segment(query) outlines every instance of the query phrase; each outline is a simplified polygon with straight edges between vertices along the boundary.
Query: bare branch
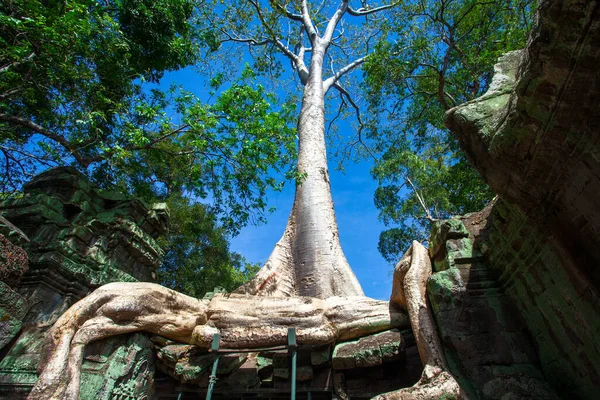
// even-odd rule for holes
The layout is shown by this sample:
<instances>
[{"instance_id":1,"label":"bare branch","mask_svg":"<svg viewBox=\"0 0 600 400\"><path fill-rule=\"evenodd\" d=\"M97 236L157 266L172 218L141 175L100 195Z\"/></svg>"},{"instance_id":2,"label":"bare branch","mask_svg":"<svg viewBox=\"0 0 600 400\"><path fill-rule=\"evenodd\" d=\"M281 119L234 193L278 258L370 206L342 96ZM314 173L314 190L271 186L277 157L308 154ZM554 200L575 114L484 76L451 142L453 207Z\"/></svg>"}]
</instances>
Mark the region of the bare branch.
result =
<instances>
[{"instance_id":1,"label":"bare branch","mask_svg":"<svg viewBox=\"0 0 600 400\"><path fill-rule=\"evenodd\" d=\"M463 14L462 16L461 16L454 22L453 27L455 27L459 25L465 17L469 16L468 15L475 7L480 6L495 4L498 3L495 1L491 1L487 2L476 2L471 5Z\"/></svg>"},{"instance_id":2,"label":"bare branch","mask_svg":"<svg viewBox=\"0 0 600 400\"><path fill-rule=\"evenodd\" d=\"M281 4L276 0L270 0L271 5L280 11L288 18L295 21L302 22L304 29L309 33L309 37L312 44L315 37L317 37L317 33L308 11L308 6L306 0L303 0L302 7L302 14L295 14L288 10L286 6ZM250 2L258 9L258 5L252 0Z\"/></svg>"},{"instance_id":3,"label":"bare branch","mask_svg":"<svg viewBox=\"0 0 600 400\"><path fill-rule=\"evenodd\" d=\"M32 52L31 54L19 61L16 61L1 67L0 68L0 74L2 74L11 68L25 63L32 60L35 56L35 52Z\"/></svg>"},{"instance_id":4,"label":"bare branch","mask_svg":"<svg viewBox=\"0 0 600 400\"><path fill-rule=\"evenodd\" d=\"M428 220L432 222L436 220L431 216L431 214L429 210L426 206L422 197L418 191L416 187L409 176L408 175L404 175L404 179L410 184L416 197L424 211L426 215Z\"/></svg>"},{"instance_id":5,"label":"bare branch","mask_svg":"<svg viewBox=\"0 0 600 400\"><path fill-rule=\"evenodd\" d=\"M357 10L355 10L350 7L349 6L347 11L349 15L356 16L356 17L363 16L379 12L388 9L392 8L401 3L399 2L389 4L378 7L372 8L368 7L366 8L363 7Z\"/></svg>"},{"instance_id":6,"label":"bare branch","mask_svg":"<svg viewBox=\"0 0 600 400\"><path fill-rule=\"evenodd\" d=\"M328 23L323 37L323 41L326 48L331 42L333 35L338 23L346 12L348 8L348 0L342 0L340 5L331 18Z\"/></svg>"},{"instance_id":7,"label":"bare branch","mask_svg":"<svg viewBox=\"0 0 600 400\"><path fill-rule=\"evenodd\" d=\"M295 54L280 40L272 29L266 21L263 15L260 7L257 1L253 0L249 0L257 12L257 14L263 26L267 31L271 37L271 41L293 62L297 69L299 77L302 83L306 83L309 73L308 69L305 64L303 60ZM310 33L310 29L306 27L306 23L304 23L306 29ZM314 29L311 22L311 26L313 30Z\"/></svg>"},{"instance_id":8,"label":"bare branch","mask_svg":"<svg viewBox=\"0 0 600 400\"><path fill-rule=\"evenodd\" d=\"M311 19L308 8L307 0L302 0L302 18L303 24L305 28L308 33L311 43L314 46L318 37L316 29Z\"/></svg>"},{"instance_id":9,"label":"bare branch","mask_svg":"<svg viewBox=\"0 0 600 400\"><path fill-rule=\"evenodd\" d=\"M288 10L287 7L279 3L275 0L271 0L270 2L273 6L279 10L288 18L295 21L303 22L303 18L302 15L293 13Z\"/></svg>"},{"instance_id":10,"label":"bare branch","mask_svg":"<svg viewBox=\"0 0 600 400\"><path fill-rule=\"evenodd\" d=\"M368 55L355 60L339 70L334 74L330 77L325 80L323 84L324 92L326 93L332 85L336 83L341 77L363 63L367 59Z\"/></svg>"},{"instance_id":11,"label":"bare branch","mask_svg":"<svg viewBox=\"0 0 600 400\"><path fill-rule=\"evenodd\" d=\"M364 127L360 113L360 109L353 99L348 91L335 82L332 86L339 92L343 102L345 98L351 106L355 109L357 120L359 124L357 132L357 139L352 143L348 145L344 151L344 153L351 153L353 148L358 144L364 147L365 149L374 160L378 160L376 157L366 143L365 144L362 138L362 131ZM350 151L347 150L350 148Z\"/></svg>"},{"instance_id":12,"label":"bare branch","mask_svg":"<svg viewBox=\"0 0 600 400\"><path fill-rule=\"evenodd\" d=\"M10 122L12 123L31 130L44 136L58 143L74 157L82 166L87 167L90 163L75 150L67 139L63 136L52 132L37 124L32 121L20 117L4 114L0 114L0 121Z\"/></svg>"},{"instance_id":13,"label":"bare branch","mask_svg":"<svg viewBox=\"0 0 600 400\"><path fill-rule=\"evenodd\" d=\"M222 33L227 36L227 39L223 40L220 41L223 42L227 42L229 41L241 43L247 43L252 45L259 46L265 45L271 43L273 43L273 41L269 39L258 40L254 38L242 38L236 35L233 35L223 29L220 29Z\"/></svg>"},{"instance_id":14,"label":"bare branch","mask_svg":"<svg viewBox=\"0 0 600 400\"><path fill-rule=\"evenodd\" d=\"M48 158L41 157L35 154L29 153L20 149L0 145L0 149L6 154L7 152L12 153L16 153L20 154L24 157L32 159L48 167L56 165L56 161ZM20 161L10 155L11 159L20 164ZM29 176L33 176L33 175L26 173L22 167L23 174Z\"/></svg>"}]
</instances>

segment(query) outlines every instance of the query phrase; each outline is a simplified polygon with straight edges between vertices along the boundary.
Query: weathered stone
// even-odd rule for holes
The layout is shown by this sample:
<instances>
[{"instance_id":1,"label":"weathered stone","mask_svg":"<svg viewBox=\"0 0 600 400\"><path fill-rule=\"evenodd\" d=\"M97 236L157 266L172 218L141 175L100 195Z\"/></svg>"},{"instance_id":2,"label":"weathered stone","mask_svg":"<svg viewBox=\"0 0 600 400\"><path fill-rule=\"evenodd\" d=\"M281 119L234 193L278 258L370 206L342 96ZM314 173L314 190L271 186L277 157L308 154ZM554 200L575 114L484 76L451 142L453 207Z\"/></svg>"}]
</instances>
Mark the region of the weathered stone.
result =
<instances>
[{"instance_id":1,"label":"weathered stone","mask_svg":"<svg viewBox=\"0 0 600 400\"><path fill-rule=\"evenodd\" d=\"M561 397L574 399L595 398L600 390L600 351L597 345L600 309L600 199L600 142L598 133L600 117L599 99L600 25L598 1L539 1L538 18L526 49L503 56L495 68L495 76L487 93L480 98L450 110L446 116L446 124L456 135L466 155L501 199L495 206L485 232L478 240L487 257L488 270L497 277L498 290L513 302L534 342L544 375ZM489 391L497 391L499 384Z\"/></svg>"},{"instance_id":2,"label":"weathered stone","mask_svg":"<svg viewBox=\"0 0 600 400\"><path fill-rule=\"evenodd\" d=\"M9 344L20 332L22 327L22 322L28 309L28 305L25 299L16 290L21 278L28 269L28 259L27 255L23 249L9 241L3 234L0 234L0 351ZM16 237L19 243L26 243L26 236L6 220L2 219L0 221L1 231L5 233L14 240Z\"/></svg>"},{"instance_id":3,"label":"weathered stone","mask_svg":"<svg viewBox=\"0 0 600 400\"><path fill-rule=\"evenodd\" d=\"M257 359L255 356L246 358L243 364L237 368L229 375L218 380L216 387L216 393L222 392L227 389L230 388L235 391L245 391L260 386L261 382L257 374Z\"/></svg>"},{"instance_id":4,"label":"weathered stone","mask_svg":"<svg viewBox=\"0 0 600 400\"><path fill-rule=\"evenodd\" d=\"M384 362L401 359L403 355L404 343L401 333L396 329L361 338L355 341L339 343L335 346L332 357L332 365L334 369L340 370L375 366L380 365Z\"/></svg>"},{"instance_id":5,"label":"weathered stone","mask_svg":"<svg viewBox=\"0 0 600 400\"><path fill-rule=\"evenodd\" d=\"M302 382L310 381L314 378L314 374L312 366L306 365L301 365L297 367L297 376L296 374L297 381Z\"/></svg>"},{"instance_id":6,"label":"weathered stone","mask_svg":"<svg viewBox=\"0 0 600 400\"><path fill-rule=\"evenodd\" d=\"M321 348L313 349L310 354L311 360L311 364L314 366L320 366L329 362L331 358L331 346L327 346Z\"/></svg>"},{"instance_id":7,"label":"weathered stone","mask_svg":"<svg viewBox=\"0 0 600 400\"><path fill-rule=\"evenodd\" d=\"M82 367L81 392L80 398L94 400L111 400L116 398L126 400L135 400L147 398L151 398L154 390L154 355L152 342L142 334L134 334L132 335L112 338L90 346L86 350Z\"/></svg>"},{"instance_id":8,"label":"weathered stone","mask_svg":"<svg viewBox=\"0 0 600 400\"><path fill-rule=\"evenodd\" d=\"M257 373L261 381L265 381L273 376L273 361L271 358L263 357L259 355L257 358Z\"/></svg>"},{"instance_id":9,"label":"weathered stone","mask_svg":"<svg viewBox=\"0 0 600 400\"><path fill-rule=\"evenodd\" d=\"M27 253L20 251L0 235L0 282L0 307L3 316L0 322L0 348L10 341L23 325L21 333L0 363L0 393L25 394L37 380L36 369L46 331L67 308L101 284L118 281L154 280L162 252L155 239L159 234L166 231L168 213L164 206L149 207L138 201L95 189L83 175L71 168L57 168L40 174L24 187L23 196L0 203L0 232L19 243ZM146 386L152 376L136 371L123 372L128 365L135 369L135 362L121 355L150 351L143 336L136 335L134 339L123 338L121 342L110 339L106 343L122 343L110 348L106 347L103 354L89 355L84 364L82 378L89 389L82 391L81 399L96 399L101 386L104 393L131 399L143 397L151 392L136 387L140 385ZM111 384L106 377L119 369L126 375L120 377L111 374ZM150 363L148 373L153 373L154 364ZM17 289L13 290L4 284L14 285Z\"/></svg>"},{"instance_id":10,"label":"weathered stone","mask_svg":"<svg viewBox=\"0 0 600 400\"><path fill-rule=\"evenodd\" d=\"M513 386L528 386L535 380L537 386L543 387L548 399L556 398L549 386L544 380L533 343L518 312L504 294L498 290L499 284L497 277L490 269L486 261L479 256L476 263L457 263L457 254L467 255L463 258L472 262L473 245L468 252L456 244L457 240L475 243L485 236L486 230L479 227L488 225L488 216L492 209L491 205L480 213L475 213L459 219L469 229L468 238L453 239L436 229L432 229L432 235L439 235L431 241L441 242L444 237L447 245L442 243L438 246L447 250L438 254L444 254L447 260L437 260L451 267L443 271L433 274L427 283L427 292L440 333L446 356L452 371L469 397L476 399L509 398L515 394ZM532 392L517 398L537 398ZM488 392L490 387L494 388L492 397ZM513 381L514 385L502 384Z\"/></svg>"},{"instance_id":11,"label":"weathered stone","mask_svg":"<svg viewBox=\"0 0 600 400\"><path fill-rule=\"evenodd\" d=\"M273 368L273 377L276 378L287 380L290 378L290 372L289 368Z\"/></svg>"},{"instance_id":12,"label":"weathered stone","mask_svg":"<svg viewBox=\"0 0 600 400\"><path fill-rule=\"evenodd\" d=\"M431 224L431 229L432 231L429 246L429 251L431 258L435 260L437 254L441 251L443 251L446 244L447 239L456 239L468 237L468 232L460 219L453 218L451 219L436 221Z\"/></svg>"},{"instance_id":13,"label":"weathered stone","mask_svg":"<svg viewBox=\"0 0 600 400\"><path fill-rule=\"evenodd\" d=\"M22 321L27 311L27 303L24 298L6 284L0 281L0 349L2 349L18 335L22 327Z\"/></svg>"},{"instance_id":14,"label":"weathered stone","mask_svg":"<svg viewBox=\"0 0 600 400\"><path fill-rule=\"evenodd\" d=\"M22 277L28 269L28 257L26 252L22 248L11 243L4 235L0 234L0 281L11 287L15 287L20 281Z\"/></svg>"},{"instance_id":15,"label":"weathered stone","mask_svg":"<svg viewBox=\"0 0 600 400\"><path fill-rule=\"evenodd\" d=\"M0 308L0 349L3 349L14 337L18 335L22 327L22 323L20 319L16 318L1 307Z\"/></svg>"}]
</instances>

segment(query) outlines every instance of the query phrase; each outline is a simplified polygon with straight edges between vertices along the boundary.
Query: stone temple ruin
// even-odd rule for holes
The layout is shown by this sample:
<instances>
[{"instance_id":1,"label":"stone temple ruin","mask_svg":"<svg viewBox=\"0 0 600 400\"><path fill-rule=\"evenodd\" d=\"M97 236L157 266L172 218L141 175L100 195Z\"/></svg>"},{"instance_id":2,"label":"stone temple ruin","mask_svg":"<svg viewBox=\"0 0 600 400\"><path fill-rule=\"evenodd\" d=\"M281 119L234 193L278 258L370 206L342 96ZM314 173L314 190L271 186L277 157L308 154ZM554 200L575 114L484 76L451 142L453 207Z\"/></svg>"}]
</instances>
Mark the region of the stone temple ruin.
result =
<instances>
[{"instance_id":1,"label":"stone temple ruin","mask_svg":"<svg viewBox=\"0 0 600 400\"><path fill-rule=\"evenodd\" d=\"M41 174L24 187L24 197L2 203L2 249L6 262L2 267L2 296L0 300L3 316L0 328L2 334L2 359L0 363L0 398L12 399L25 398L37 379L36 371L47 331L64 311L97 288L109 282L153 282L163 253L154 239L168 227L168 211L161 203L149 207L141 202L92 187L85 177L72 168L58 168ZM87 347L82 368L81 399L110 399L173 398L172 394L198 395L206 392L214 356L193 345L174 342L158 336L135 333L96 342ZM420 377L422 368L412 331L394 329L331 346L298 349L297 376L297 393L310 393L315 398L331 398L335 386L340 387L352 398L370 398L380 393L411 385ZM220 360L215 398L241 398L247 393L263 393L273 398L290 396L290 371L288 349L261 352L224 354Z\"/></svg>"},{"instance_id":2,"label":"stone temple ruin","mask_svg":"<svg viewBox=\"0 0 600 400\"><path fill-rule=\"evenodd\" d=\"M71 168L58 168L39 175L25 186L23 197L2 203L0 209L4 218L0 222L5 255L14 255L16 251L28 255L16 257L18 261L2 265L0 306L3 316L0 323L0 330L3 334L0 367L0 398L24 398L37 379L36 371L45 335L48 329L66 309L101 285L116 281L129 282L154 280L163 253L154 239L166 230L169 215L163 204L158 204L150 208L138 201L125 198L117 193L107 193L94 188L84 176ZM152 343L141 334L105 341L89 351L85 367L86 385L99 391L102 387L115 394L120 390L127 390L132 380L139 379L154 366ZM104 379L108 371L112 371L112 378ZM145 370L139 368L151 362Z\"/></svg>"},{"instance_id":3,"label":"stone temple ruin","mask_svg":"<svg viewBox=\"0 0 600 400\"><path fill-rule=\"evenodd\" d=\"M490 90L482 97L448 111L445 123L456 135L469 158L499 196L482 211L433 223L426 256L416 242L395 268L389 309L370 299L326 299L292 298L276 303L239 294L212 293L200 301L145 282L153 282L162 253L155 240L168 226L168 211L161 205L152 206L96 189L74 169L62 168L44 172L26 185L23 196L0 206L0 399L25 399L37 381L32 399L76 398L68 384L77 373L52 363L59 359L66 365L82 357L79 399L186 399L205 397L215 356L209 351L211 338L222 326L222 349L239 349L221 353L213 398L289 398L293 377L288 348L284 347L288 323L298 325L297 398L384 399L595 399L600 388L600 311L598 266L600 261L600 105L598 101L600 90L600 5L598 1L540 0L538 19L526 49L500 58ZM413 306L406 292L422 290L432 311L434 333L424 318L407 319ZM142 290L154 293L139 309L151 319L133 316L126 300ZM94 322L109 319L114 333L134 323L143 328L118 335L95 335ZM431 359L452 377L443 381L432 378ZM412 273L416 258L433 270L431 276ZM70 331L69 319L80 318L93 329ZM440 354L435 353L436 346L420 347L424 337L439 341ZM269 323L253 322L250 317L268 311ZM169 313L152 314L156 298ZM247 353L238 351L266 340L266 344ZM127 282L93 290L109 282ZM278 316L289 321L274 324ZM198 314L185 314L186 306ZM353 308L362 312L351 318ZM236 329L242 325L252 332ZM151 316L160 315L158 323Z\"/></svg>"},{"instance_id":4,"label":"stone temple ruin","mask_svg":"<svg viewBox=\"0 0 600 400\"><path fill-rule=\"evenodd\" d=\"M111 282L154 281L162 253L154 238L168 227L168 211L160 204L149 207L138 201L92 187L84 176L71 168L57 168L37 176L24 188L24 197L1 204L3 253L7 260L2 269L2 340L2 360L0 364L0 398L12 399L25 398L37 379L36 370L47 330L66 309L101 285ZM86 348L82 370L82 399L110 399L173 398L172 394L201 395L206 392L214 356L193 345L179 343L154 335L135 333L96 342ZM422 367L411 329L393 329L335 345L299 348L296 379L298 394L310 392L313 398L331 398L335 386L352 398L370 398L380 393L411 385L420 378ZM248 394L264 394L273 398L288 398L290 390L290 370L288 350L284 348L261 352L225 354L220 358L215 398L240 398ZM211 299L216 294L210 293L205 298Z\"/></svg>"}]
</instances>

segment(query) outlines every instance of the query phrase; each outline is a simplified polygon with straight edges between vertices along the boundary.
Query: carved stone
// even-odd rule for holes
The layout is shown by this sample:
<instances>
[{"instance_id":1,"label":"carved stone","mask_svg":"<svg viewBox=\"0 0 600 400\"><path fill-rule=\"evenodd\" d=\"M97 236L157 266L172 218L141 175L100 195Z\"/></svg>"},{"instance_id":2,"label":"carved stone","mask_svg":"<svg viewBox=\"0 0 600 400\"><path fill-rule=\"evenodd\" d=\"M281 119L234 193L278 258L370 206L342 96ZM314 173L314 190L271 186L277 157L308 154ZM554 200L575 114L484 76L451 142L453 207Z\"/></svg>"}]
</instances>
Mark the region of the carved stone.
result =
<instances>
[{"instance_id":1,"label":"carved stone","mask_svg":"<svg viewBox=\"0 0 600 400\"><path fill-rule=\"evenodd\" d=\"M600 389L600 352L597 345L600 328L600 203L600 72L600 3L596 0L540 0L537 21L526 48L500 58L490 90L480 98L452 109L446 114L446 124L456 135L467 156L500 198L485 219L485 230L471 237L485 256L485 262L461 267L438 278L431 302L440 304L440 323L448 334L464 332L465 326L448 323L452 312L463 316L475 303L451 305L455 294L464 294L493 292L495 287L518 310L525 329L531 336L543 376L561 398L578 399L596 398ZM524 354L514 353L501 357L493 351L486 354L491 364L475 380L491 382L479 388L483 397L514 390L514 395L524 399L527 386L531 396L543 394L540 384L519 385L518 379L493 375L494 365L505 363L524 366L538 363L528 350ZM479 312L480 316L499 329L487 338L489 347L507 346L526 349L522 340L512 335L500 338L497 331L517 329L510 318L505 318L490 308L493 303L484 301ZM474 320L471 328L480 339L488 324L477 325ZM474 365L463 358L464 373L472 374ZM535 369L527 368L523 375L536 376Z\"/></svg>"},{"instance_id":2,"label":"carved stone","mask_svg":"<svg viewBox=\"0 0 600 400\"><path fill-rule=\"evenodd\" d=\"M149 207L138 201L132 201L117 193L106 192L92 186L84 176L72 168L58 168L44 172L25 185L23 196L0 203L0 231L25 249L29 258L29 270L19 272L19 281L10 295L6 283L15 282L14 275L0 271L0 303L10 302L12 316L18 313L17 322L7 329L18 334L21 323L23 327L19 337L6 346L0 360L0 398L14 399L23 398L37 380L36 370L45 335L48 329L68 307L100 285L115 281L154 280L162 252L154 239L166 229L168 214L163 205ZM125 338L111 341L112 345L103 347L104 354L94 360L86 359L83 366L83 379L91 385L84 395L86 399L95 399L99 396L94 390L99 389L107 396L111 393L138 398L145 396L145 391L130 392L135 385L128 382L143 375L120 375L115 371L130 367L138 370L146 364L148 374L153 373L152 345L139 334L136 340ZM132 345L146 356L141 358L125 359L118 355ZM0 344L5 343L9 335L0 322ZM151 386L151 375L144 378ZM116 384L109 390L110 381Z\"/></svg>"}]
</instances>

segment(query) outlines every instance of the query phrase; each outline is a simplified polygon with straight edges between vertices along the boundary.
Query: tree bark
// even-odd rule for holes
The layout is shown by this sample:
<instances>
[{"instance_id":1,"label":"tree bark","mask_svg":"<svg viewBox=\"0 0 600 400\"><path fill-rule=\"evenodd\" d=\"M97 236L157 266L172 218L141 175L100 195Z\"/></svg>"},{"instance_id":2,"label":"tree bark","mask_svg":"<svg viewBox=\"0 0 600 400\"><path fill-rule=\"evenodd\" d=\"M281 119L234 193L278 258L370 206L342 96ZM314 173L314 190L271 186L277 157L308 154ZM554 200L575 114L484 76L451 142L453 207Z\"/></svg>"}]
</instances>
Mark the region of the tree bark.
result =
<instances>
[{"instance_id":1,"label":"tree bark","mask_svg":"<svg viewBox=\"0 0 600 400\"><path fill-rule=\"evenodd\" d=\"M327 49L326 43L316 37L313 49L309 75L305 86L298 125L299 146L297 168L299 173L307 175L305 179L297 185L293 208L284 233L267 262L254 279L240 288L237 292L258 295L310 296L323 299L333 296L363 296L364 292L349 265L341 248L331 192L327 161L325 139L325 119L324 90L322 73L324 56Z\"/></svg>"},{"instance_id":2,"label":"tree bark","mask_svg":"<svg viewBox=\"0 0 600 400\"><path fill-rule=\"evenodd\" d=\"M79 395L80 371L85 346L93 341L121 334L142 331L153 333L180 342L194 344L206 348L210 347L213 334L220 332L222 346L226 348L247 348L286 344L288 327L296 327L298 345L321 345L354 338L395 327L408 327L409 323L406 313L390 308L388 302L369 299L363 296L346 298L332 297L324 300L304 297L264 297L241 295L218 295L209 301L195 299L155 284L147 283L114 283L103 286L74 305L61 316L49 332L43 351L43 358L39 364L39 379L27 399L32 400L77 400Z\"/></svg>"}]
</instances>

